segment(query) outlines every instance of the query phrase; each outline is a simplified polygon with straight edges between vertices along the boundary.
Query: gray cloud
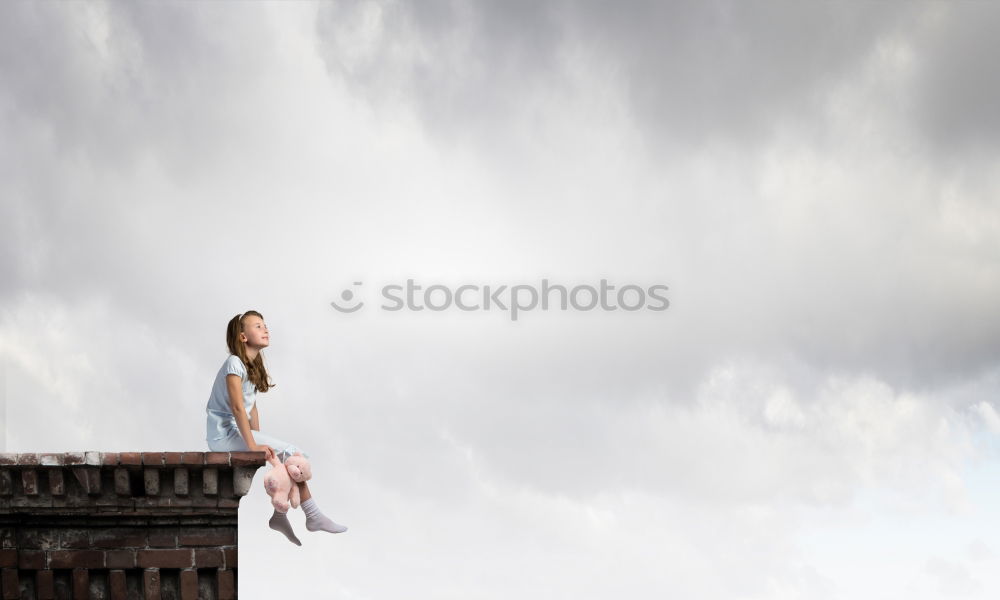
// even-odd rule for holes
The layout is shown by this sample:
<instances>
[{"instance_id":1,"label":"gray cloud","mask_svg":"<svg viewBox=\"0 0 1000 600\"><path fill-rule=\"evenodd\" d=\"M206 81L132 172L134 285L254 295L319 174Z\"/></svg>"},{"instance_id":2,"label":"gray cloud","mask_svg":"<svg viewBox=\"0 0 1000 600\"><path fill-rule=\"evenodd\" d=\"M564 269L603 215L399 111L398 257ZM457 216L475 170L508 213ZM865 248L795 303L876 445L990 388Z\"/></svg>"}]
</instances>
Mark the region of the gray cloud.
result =
<instances>
[{"instance_id":1,"label":"gray cloud","mask_svg":"<svg viewBox=\"0 0 1000 600\"><path fill-rule=\"evenodd\" d=\"M993 57L996 52L995 31L1000 21L1000 8L991 3L968 3L955 10L937 10L921 29L915 59L918 63L914 99L918 121L929 138L929 143L940 152L942 160L951 163L950 157L958 153L955 160L964 162L981 153L995 158L997 151L997 140L1000 135L1000 118L994 108L1000 100L1000 82L992 75Z\"/></svg>"},{"instance_id":2,"label":"gray cloud","mask_svg":"<svg viewBox=\"0 0 1000 600\"><path fill-rule=\"evenodd\" d=\"M822 366L873 370L894 382L915 387L945 385L989 367L996 359L998 322L982 301L997 294L997 272L971 255L962 231L942 229L937 215L947 211L962 220L982 208L968 189L957 204L941 205L956 172L948 167L903 190L896 184L915 170L938 170L934 120L922 121L920 102L947 104L948 91L920 92L919 82L955 72L942 62L924 67L924 35L948 40L958 24L975 21L977 10L896 3L867 4L719 3L516 5L495 13L491 5L437 3L425 8L369 3L325 4L317 19L325 62L336 80L345 80L377 106L391 105L400 97L412 104L432 135L468 140L509 175L533 183L548 178L535 165L546 158L546 122L522 136L518 123L532 122L542 97L562 98L564 111L574 111L573 99L611 87L628 108L628 123L638 132L628 152L646 168L636 170L646 199L614 198L614 211L574 221L585 228L631 227L626 210L645 220L638 233L650 241L668 239L664 252L690 255L693 275L678 285L678 310L693 309L685 334L739 352L794 352ZM605 191L570 195L560 181L540 209L517 197L524 186L509 185L508 200L523 211L526 231L536 216L541 230L552 210L573 211L575 202L606 203ZM813 177L772 186L761 179L760 153L777 151ZM967 256L989 273L978 293L964 293L969 278L947 266ZM896 78L900 66L882 59L888 49L905 42L919 73ZM591 158L599 170L606 153L581 145L574 156ZM599 111L582 113L575 122L596 126L609 116ZM706 162L713 168L708 182L696 174ZM849 152L831 163L823 152ZM783 137L800 141L778 151ZM588 72L587 79L573 78L574 68ZM662 177L650 176L667 159ZM671 262L654 254L645 261Z\"/></svg>"},{"instance_id":3,"label":"gray cloud","mask_svg":"<svg viewBox=\"0 0 1000 600\"><path fill-rule=\"evenodd\" d=\"M750 141L769 136L780 120L812 120L832 81L850 72L872 49L881 36L919 11L918 7L896 3L869 5L716 2L548 3L427 3L413 6L364 2L325 4L317 22L330 71L360 85L373 99L385 101L402 96L415 103L433 131L450 133L502 129L521 114L532 97L572 83L566 80L567 67L589 68L603 76L602 83L622 90L649 145L686 148L714 141Z\"/></svg>"}]
</instances>

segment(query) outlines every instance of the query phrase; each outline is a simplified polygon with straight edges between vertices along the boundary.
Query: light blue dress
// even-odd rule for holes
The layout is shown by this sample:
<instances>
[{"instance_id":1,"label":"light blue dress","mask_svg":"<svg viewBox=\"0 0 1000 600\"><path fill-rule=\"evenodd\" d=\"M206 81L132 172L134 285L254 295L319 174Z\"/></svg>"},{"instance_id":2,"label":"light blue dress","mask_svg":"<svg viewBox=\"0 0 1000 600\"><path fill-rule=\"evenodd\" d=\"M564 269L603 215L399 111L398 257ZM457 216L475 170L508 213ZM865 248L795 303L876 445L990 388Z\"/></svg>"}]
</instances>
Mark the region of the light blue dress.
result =
<instances>
[{"instance_id":1,"label":"light blue dress","mask_svg":"<svg viewBox=\"0 0 1000 600\"><path fill-rule=\"evenodd\" d=\"M257 392L256 386L249 380L246 367L239 357L230 354L216 375L206 409L207 416L206 441L210 451L244 451L249 449L239 432L236 420L230 408L228 390L226 381L227 375L233 374L242 378L243 406L249 420L250 413L255 405ZM263 433L254 431L253 436L257 444L264 444L272 447L282 462L296 452L300 452L308 458L308 454L291 444Z\"/></svg>"}]
</instances>

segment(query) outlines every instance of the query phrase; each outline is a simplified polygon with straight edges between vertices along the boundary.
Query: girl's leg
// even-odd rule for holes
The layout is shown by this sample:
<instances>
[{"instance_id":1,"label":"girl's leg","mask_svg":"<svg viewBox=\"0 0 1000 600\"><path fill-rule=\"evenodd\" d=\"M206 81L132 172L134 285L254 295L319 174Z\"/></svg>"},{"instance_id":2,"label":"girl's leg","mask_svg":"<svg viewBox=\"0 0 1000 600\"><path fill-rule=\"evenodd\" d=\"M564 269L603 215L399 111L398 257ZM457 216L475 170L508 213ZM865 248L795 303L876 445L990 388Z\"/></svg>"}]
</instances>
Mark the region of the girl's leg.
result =
<instances>
[{"instance_id":1,"label":"girl's leg","mask_svg":"<svg viewBox=\"0 0 1000 600\"><path fill-rule=\"evenodd\" d=\"M222 452L243 451L247 450L247 446L238 432L235 432L227 438L211 440L207 440L207 444L211 452Z\"/></svg>"},{"instance_id":2,"label":"girl's leg","mask_svg":"<svg viewBox=\"0 0 1000 600\"><path fill-rule=\"evenodd\" d=\"M347 527L336 523L323 514L312 497L306 482L302 482L297 484L299 486L301 502L300 506L306 514L306 528L310 531L326 531L332 533L341 533L346 531Z\"/></svg>"},{"instance_id":3,"label":"girl's leg","mask_svg":"<svg viewBox=\"0 0 1000 600\"><path fill-rule=\"evenodd\" d=\"M274 510L268 524L270 528L281 533L286 536L287 539L297 546L301 546L301 543L295 534L286 513L282 513Z\"/></svg>"},{"instance_id":4,"label":"girl's leg","mask_svg":"<svg viewBox=\"0 0 1000 600\"><path fill-rule=\"evenodd\" d=\"M293 444L264 433L254 431L253 436L257 443L271 446L282 463L296 452L301 453L304 457L309 458L309 454ZM218 440L206 440L209 448L212 452L245 451L250 450L238 431L233 431L229 437Z\"/></svg>"},{"instance_id":5,"label":"girl's leg","mask_svg":"<svg viewBox=\"0 0 1000 600\"><path fill-rule=\"evenodd\" d=\"M283 534L289 541L301 547L301 543L295 534L286 514L274 510L268 524L270 528ZM249 448L237 431L233 436L220 440L208 440L209 450L220 452L245 451ZM255 441L272 446L280 460L284 460L280 453L294 447L290 444L269 436L255 432ZM298 449L295 449L289 456Z\"/></svg>"},{"instance_id":6,"label":"girl's leg","mask_svg":"<svg viewBox=\"0 0 1000 600\"><path fill-rule=\"evenodd\" d=\"M347 527L336 523L324 515L316 504L306 482L298 483L300 495L301 507L306 514L306 526L309 531L325 531L333 533L340 533L346 531ZM284 462L287 458L297 452L308 458L308 454L292 444L260 432L254 432L254 439L259 443L271 446L280 460ZM295 536L285 514L275 511L269 523L270 527L285 534L292 542L300 545L299 541ZM229 451L240 450L246 450L247 446L237 432L235 438L231 437L224 441L229 445L224 448Z\"/></svg>"},{"instance_id":7,"label":"girl's leg","mask_svg":"<svg viewBox=\"0 0 1000 600\"><path fill-rule=\"evenodd\" d=\"M309 458L308 454L295 445L272 436L265 433L254 431L253 436L257 444L264 444L272 447L279 460L283 462L289 457L297 452L302 454L304 457ZM240 440L242 443L242 437L237 436ZM247 448L244 442L243 448Z\"/></svg>"}]
</instances>

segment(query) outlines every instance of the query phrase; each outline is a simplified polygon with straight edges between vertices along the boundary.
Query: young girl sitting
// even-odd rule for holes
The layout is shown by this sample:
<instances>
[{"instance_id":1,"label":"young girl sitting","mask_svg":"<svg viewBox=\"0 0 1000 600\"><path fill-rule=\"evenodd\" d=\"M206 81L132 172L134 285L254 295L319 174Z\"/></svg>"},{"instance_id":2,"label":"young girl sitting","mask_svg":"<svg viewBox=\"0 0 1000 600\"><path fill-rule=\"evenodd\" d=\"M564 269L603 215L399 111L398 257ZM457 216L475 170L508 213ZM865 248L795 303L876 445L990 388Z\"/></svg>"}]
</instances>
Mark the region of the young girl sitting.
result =
<instances>
[{"instance_id":1,"label":"young girl sitting","mask_svg":"<svg viewBox=\"0 0 1000 600\"><path fill-rule=\"evenodd\" d=\"M273 385L266 371L261 350L269 345L269 333L261 314L256 311L248 311L231 319L227 327L226 339L230 354L217 374L207 406L207 443L210 451L263 451L268 459L275 456L283 462L296 452L309 456L293 445L260 432L260 423L255 394L265 392ZM347 528L334 522L322 514L312 497L306 482L296 483L299 487L302 508L306 514L306 528L310 531L345 532ZM294 544L302 545L294 533L286 515L275 510L269 522L269 527L282 533Z\"/></svg>"}]
</instances>

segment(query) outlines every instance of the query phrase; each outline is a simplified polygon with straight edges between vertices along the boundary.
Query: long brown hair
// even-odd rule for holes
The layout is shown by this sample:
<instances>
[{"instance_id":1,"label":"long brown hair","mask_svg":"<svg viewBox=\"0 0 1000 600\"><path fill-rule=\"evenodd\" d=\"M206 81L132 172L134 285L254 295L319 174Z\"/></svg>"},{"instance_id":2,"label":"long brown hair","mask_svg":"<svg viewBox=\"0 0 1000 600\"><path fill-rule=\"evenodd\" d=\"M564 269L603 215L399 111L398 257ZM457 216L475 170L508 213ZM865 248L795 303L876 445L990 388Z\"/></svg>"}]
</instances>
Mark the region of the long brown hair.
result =
<instances>
[{"instance_id":1,"label":"long brown hair","mask_svg":"<svg viewBox=\"0 0 1000 600\"><path fill-rule=\"evenodd\" d=\"M274 386L268 375L264 364L262 352L259 352L252 362L247 358L245 343L239 339L239 335L243 330L243 321L248 316L256 316L263 319L262 315L257 311L251 310L235 316L227 324L226 340L230 353L240 358L247 369L249 379L254 385L258 392L264 393Z\"/></svg>"}]
</instances>

